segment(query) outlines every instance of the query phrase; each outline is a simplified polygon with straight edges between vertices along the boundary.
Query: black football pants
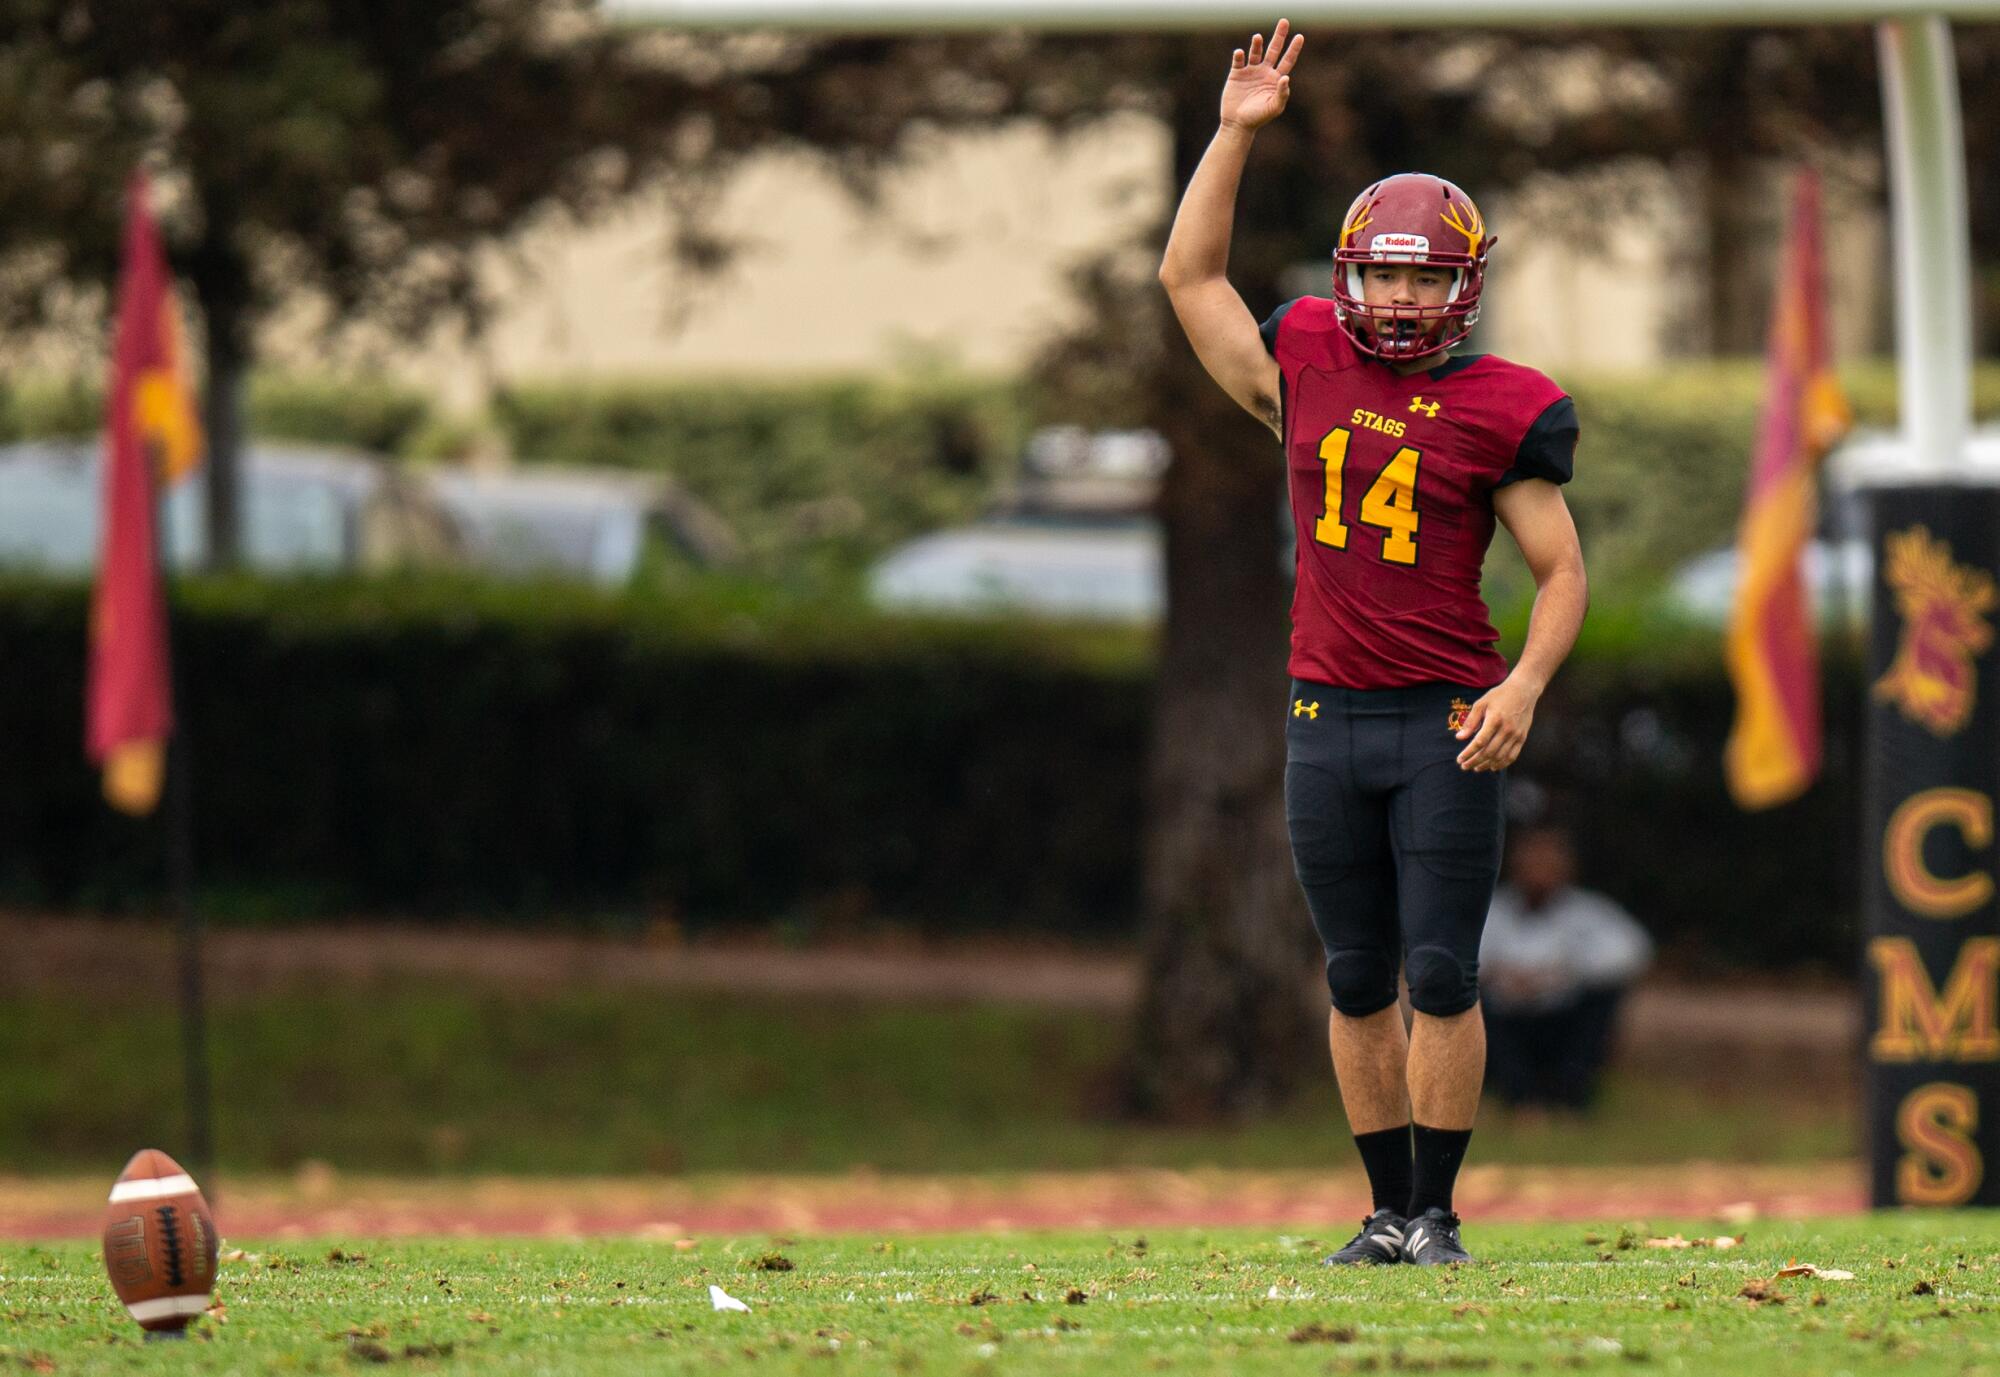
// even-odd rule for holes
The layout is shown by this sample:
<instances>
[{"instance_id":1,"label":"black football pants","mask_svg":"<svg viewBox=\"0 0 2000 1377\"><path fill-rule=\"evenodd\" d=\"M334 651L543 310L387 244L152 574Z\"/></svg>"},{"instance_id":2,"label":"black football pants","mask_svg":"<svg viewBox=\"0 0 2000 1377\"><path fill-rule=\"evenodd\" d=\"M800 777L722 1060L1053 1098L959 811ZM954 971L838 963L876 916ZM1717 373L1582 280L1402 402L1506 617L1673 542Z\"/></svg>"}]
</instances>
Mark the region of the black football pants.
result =
<instances>
[{"instance_id":1,"label":"black football pants","mask_svg":"<svg viewBox=\"0 0 2000 1377\"><path fill-rule=\"evenodd\" d=\"M1461 1013L1476 1004L1479 942L1501 864L1503 772L1465 772L1455 762L1463 746L1452 724L1454 707L1473 704L1485 690L1445 684L1355 691L1295 679L1287 712L1286 808L1295 867L1326 955L1326 975L1333 1006L1345 1015L1366 1016L1397 1002L1399 969L1406 972L1413 1008L1436 1017Z\"/></svg>"}]
</instances>

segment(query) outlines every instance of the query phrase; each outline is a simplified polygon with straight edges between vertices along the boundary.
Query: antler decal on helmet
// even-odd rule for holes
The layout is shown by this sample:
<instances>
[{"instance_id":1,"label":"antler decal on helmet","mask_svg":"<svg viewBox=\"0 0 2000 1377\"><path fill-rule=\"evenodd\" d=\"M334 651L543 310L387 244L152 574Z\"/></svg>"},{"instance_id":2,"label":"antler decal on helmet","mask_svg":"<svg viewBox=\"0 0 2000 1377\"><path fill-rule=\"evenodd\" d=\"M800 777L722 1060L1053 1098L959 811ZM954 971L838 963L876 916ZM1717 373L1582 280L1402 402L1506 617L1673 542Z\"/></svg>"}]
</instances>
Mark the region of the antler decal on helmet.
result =
<instances>
[{"instance_id":1,"label":"antler decal on helmet","mask_svg":"<svg viewBox=\"0 0 2000 1377\"><path fill-rule=\"evenodd\" d=\"M1477 258L1480 252L1480 246L1485 234L1483 218L1475 207L1468 201L1448 202L1447 209L1439 216L1445 224L1466 238L1468 255Z\"/></svg>"},{"instance_id":2,"label":"antler decal on helmet","mask_svg":"<svg viewBox=\"0 0 2000 1377\"><path fill-rule=\"evenodd\" d=\"M1341 247L1346 248L1352 239L1373 222L1372 207L1366 203L1358 205L1351 210L1350 217L1343 228L1340 240Z\"/></svg>"}]
</instances>

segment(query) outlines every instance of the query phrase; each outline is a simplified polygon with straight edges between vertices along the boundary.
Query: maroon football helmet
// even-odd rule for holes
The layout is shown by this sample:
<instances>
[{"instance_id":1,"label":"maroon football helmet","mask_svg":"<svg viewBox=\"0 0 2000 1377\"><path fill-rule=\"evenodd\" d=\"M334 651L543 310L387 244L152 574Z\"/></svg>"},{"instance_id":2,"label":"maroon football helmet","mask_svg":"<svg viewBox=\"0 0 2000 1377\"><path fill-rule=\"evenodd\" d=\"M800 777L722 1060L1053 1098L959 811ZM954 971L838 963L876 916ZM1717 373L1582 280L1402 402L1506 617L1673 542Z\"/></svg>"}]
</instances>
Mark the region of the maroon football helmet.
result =
<instances>
[{"instance_id":1,"label":"maroon football helmet","mask_svg":"<svg viewBox=\"0 0 2000 1377\"><path fill-rule=\"evenodd\" d=\"M1404 172L1375 183L1358 196L1347 213L1334 257L1333 294L1340 320L1359 350L1384 359L1412 359L1443 351L1465 339L1477 322L1486 256L1494 241L1474 203L1455 184L1427 174ZM1451 272L1453 283L1447 303L1440 307L1370 306L1363 301L1363 266L1382 262L1427 265Z\"/></svg>"}]
</instances>

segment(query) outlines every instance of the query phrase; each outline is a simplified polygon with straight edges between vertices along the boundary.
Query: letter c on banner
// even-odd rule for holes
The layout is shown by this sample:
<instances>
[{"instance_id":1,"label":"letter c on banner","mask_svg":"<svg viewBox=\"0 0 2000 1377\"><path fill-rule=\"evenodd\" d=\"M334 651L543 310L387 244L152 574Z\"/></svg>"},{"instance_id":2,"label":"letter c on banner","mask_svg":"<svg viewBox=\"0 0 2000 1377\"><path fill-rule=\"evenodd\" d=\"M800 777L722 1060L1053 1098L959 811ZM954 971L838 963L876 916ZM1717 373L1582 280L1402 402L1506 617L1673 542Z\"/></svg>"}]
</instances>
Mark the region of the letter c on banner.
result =
<instances>
[{"instance_id":1,"label":"letter c on banner","mask_svg":"<svg viewBox=\"0 0 2000 1377\"><path fill-rule=\"evenodd\" d=\"M1989 797L1976 791L1958 788L1933 788L1911 796L1894 811L1885 830L1883 846L1884 871L1892 893L1902 905L1917 915L1941 920L1963 917L1987 903L1995 891L1990 872L1978 869L1953 878L1939 877L1928 868L1923 856L1923 843L1931 830L1946 823L1956 827L1968 848L1979 851L1993 841L1993 805Z\"/></svg>"},{"instance_id":2,"label":"letter c on banner","mask_svg":"<svg viewBox=\"0 0 2000 1377\"><path fill-rule=\"evenodd\" d=\"M1971 1137L1978 1122L1978 1103L1972 1088L1942 1081L1917 1088L1904 1099L1895 1116L1898 1139L1907 1150L1896 1166L1896 1196L1899 1203L1915 1205L1958 1205L1972 1198L1984 1176L1981 1156Z\"/></svg>"}]
</instances>

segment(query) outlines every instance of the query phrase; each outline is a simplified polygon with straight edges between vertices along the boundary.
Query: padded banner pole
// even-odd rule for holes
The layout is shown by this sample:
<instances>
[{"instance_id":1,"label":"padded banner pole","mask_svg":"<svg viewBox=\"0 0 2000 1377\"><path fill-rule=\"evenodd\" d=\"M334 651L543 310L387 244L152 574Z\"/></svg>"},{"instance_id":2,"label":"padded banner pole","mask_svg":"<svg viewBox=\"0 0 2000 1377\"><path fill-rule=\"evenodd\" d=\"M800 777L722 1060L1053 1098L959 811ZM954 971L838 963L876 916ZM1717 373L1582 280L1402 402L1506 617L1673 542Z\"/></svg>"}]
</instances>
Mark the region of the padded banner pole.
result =
<instances>
[{"instance_id":1,"label":"padded banner pole","mask_svg":"<svg viewBox=\"0 0 2000 1377\"><path fill-rule=\"evenodd\" d=\"M1971 467L1966 448L1970 409L1970 256L1962 131L1950 32L1941 17L1886 21L1878 29L1891 173L1904 462L1878 475L1870 506L1874 557L1864 798L1863 905L1868 918L1863 977L1872 1202L1877 1206L2000 1205L2000 896L1995 896L1994 805L2000 786L2000 661L1993 630L2000 551L2000 487Z\"/></svg>"}]
</instances>

